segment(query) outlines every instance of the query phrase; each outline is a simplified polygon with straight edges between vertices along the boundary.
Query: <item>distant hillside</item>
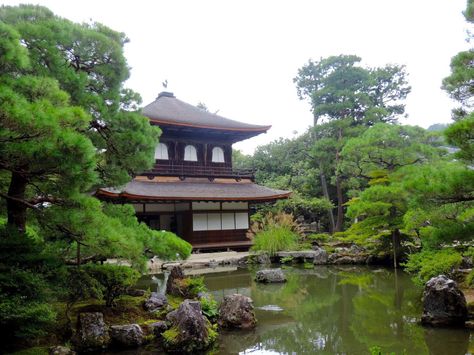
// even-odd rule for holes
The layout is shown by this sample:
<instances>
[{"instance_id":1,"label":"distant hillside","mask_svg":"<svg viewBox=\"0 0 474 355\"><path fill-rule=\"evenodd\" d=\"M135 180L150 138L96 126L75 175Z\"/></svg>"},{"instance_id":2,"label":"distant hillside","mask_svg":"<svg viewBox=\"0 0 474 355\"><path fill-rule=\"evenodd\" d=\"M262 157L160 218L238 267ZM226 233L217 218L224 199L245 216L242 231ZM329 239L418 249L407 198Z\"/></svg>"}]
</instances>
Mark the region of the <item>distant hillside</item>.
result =
<instances>
[{"instance_id":1,"label":"distant hillside","mask_svg":"<svg viewBox=\"0 0 474 355\"><path fill-rule=\"evenodd\" d=\"M446 129L449 125L450 124L444 123L435 123L427 128L428 131L442 131Z\"/></svg>"}]
</instances>

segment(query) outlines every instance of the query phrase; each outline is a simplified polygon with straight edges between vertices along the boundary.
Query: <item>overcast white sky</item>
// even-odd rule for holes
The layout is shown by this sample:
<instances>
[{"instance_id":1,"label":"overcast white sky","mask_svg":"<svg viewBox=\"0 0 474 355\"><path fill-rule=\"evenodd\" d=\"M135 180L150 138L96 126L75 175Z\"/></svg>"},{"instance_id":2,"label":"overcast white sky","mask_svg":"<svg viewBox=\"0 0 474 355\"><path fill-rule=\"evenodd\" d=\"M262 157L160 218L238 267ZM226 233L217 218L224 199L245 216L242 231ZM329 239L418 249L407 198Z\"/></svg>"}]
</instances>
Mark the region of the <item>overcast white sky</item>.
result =
<instances>
[{"instance_id":1,"label":"overcast white sky","mask_svg":"<svg viewBox=\"0 0 474 355\"><path fill-rule=\"evenodd\" d=\"M161 83L167 78L170 89L180 99L192 104L204 102L210 110L229 118L255 124L272 124L272 128L268 133L234 145L248 154L256 147L279 137L293 137L295 131L302 134L312 122L309 103L298 100L292 80L300 67L310 59L341 54L355 54L363 58L363 65L380 66L389 63L406 64L412 91L406 103L408 118L401 122L426 127L433 123L450 121L450 112L454 104L440 88L442 79L449 74L450 57L469 47L465 40L467 26L462 15L466 0L312 0L304 1L250 0L226 1L222 0L94 1L39 0L31 2L46 6L59 15L77 22L98 21L116 30L125 32L131 41L126 47L126 56L132 71L127 86L140 93L146 104L154 100L159 92L163 90ZM23 1L3 0L1 4L16 5Z\"/></svg>"}]
</instances>

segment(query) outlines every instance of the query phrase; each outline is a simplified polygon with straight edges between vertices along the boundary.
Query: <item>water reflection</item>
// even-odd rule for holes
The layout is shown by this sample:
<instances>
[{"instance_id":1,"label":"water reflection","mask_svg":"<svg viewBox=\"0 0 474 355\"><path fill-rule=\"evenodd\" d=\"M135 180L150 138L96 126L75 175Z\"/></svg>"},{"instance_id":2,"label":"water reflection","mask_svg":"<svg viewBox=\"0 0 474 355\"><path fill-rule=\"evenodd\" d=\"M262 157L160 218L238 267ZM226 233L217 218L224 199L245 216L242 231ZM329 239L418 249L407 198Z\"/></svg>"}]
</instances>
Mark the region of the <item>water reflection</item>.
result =
<instances>
[{"instance_id":1,"label":"water reflection","mask_svg":"<svg viewBox=\"0 0 474 355\"><path fill-rule=\"evenodd\" d=\"M319 267L312 270L294 268L286 269L289 281L285 284L275 284L271 285L257 284L253 281L254 271L240 270L232 273L206 276L206 283L217 299L226 294L240 292L249 295L254 301L258 322L258 328L250 332L227 332L222 335L219 350L221 354L271 354L275 353L296 354L367 354L370 347L379 346L384 353L411 354L464 354L468 352L469 332L457 330L424 329L416 323L421 313L420 295L421 290L414 286L407 274L385 269L372 269L364 267ZM270 305L280 307L282 312L266 311L262 309Z\"/></svg>"},{"instance_id":2,"label":"water reflection","mask_svg":"<svg viewBox=\"0 0 474 355\"><path fill-rule=\"evenodd\" d=\"M474 344L472 332L461 329L443 329L423 328L417 322L421 314L421 306L420 302L421 290L414 286L407 274L386 269L377 269L365 267L322 267L313 269L289 268L285 270L288 280L286 284L258 284L253 281L256 270L241 269L204 275L207 287L219 301L227 294L240 293L251 297L254 301L258 323L257 329L250 331L221 332L218 354L368 354L371 347L376 346L381 348L383 353L410 354L440 354L447 355L467 354Z\"/></svg>"}]
</instances>

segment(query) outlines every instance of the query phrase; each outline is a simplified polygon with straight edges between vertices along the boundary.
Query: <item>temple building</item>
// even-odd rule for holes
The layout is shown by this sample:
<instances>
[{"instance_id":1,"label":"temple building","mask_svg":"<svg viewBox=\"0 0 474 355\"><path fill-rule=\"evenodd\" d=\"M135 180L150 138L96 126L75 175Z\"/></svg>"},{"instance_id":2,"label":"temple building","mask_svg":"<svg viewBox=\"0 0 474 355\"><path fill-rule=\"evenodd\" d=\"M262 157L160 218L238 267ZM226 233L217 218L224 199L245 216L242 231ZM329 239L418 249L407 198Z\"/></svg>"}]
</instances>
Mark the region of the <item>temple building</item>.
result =
<instances>
[{"instance_id":1,"label":"temple building","mask_svg":"<svg viewBox=\"0 0 474 355\"><path fill-rule=\"evenodd\" d=\"M97 193L99 198L117 203L132 203L139 219L154 229L171 231L192 244L194 250L241 249L248 249L252 242L245 236L249 226L249 212L255 204L275 201L289 196L291 192L272 189L255 184L254 172L250 170L234 169L232 165L232 144L266 132L271 127L244 123L228 119L206 111L179 100L171 92L161 92L155 101L145 107L142 113L150 119L150 124L159 126L163 132L155 152L155 165L152 170L142 173L121 189L111 188L100 189Z\"/></svg>"}]
</instances>

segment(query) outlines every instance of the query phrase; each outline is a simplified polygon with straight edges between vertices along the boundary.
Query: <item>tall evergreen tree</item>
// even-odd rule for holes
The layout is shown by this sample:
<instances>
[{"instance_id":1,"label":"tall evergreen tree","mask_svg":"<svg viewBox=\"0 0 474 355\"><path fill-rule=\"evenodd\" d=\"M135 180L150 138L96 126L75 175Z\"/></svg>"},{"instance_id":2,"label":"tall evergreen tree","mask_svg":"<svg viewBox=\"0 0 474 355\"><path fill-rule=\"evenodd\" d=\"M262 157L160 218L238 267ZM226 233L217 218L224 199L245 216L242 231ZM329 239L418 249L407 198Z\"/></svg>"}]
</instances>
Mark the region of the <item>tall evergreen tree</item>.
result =
<instances>
[{"instance_id":1,"label":"tall evergreen tree","mask_svg":"<svg viewBox=\"0 0 474 355\"><path fill-rule=\"evenodd\" d=\"M299 69L298 74L294 79L300 99L306 99L310 102L314 119L314 138L320 142L314 148L316 164L318 168L323 192L326 198L331 199L327 185L327 176L329 176L335 187L335 199L337 203L337 216L333 231L342 231L344 218L344 204L346 199L344 188L344 179L337 167L340 162L340 152L348 138L360 134L361 130L378 122L395 122L398 116L404 113L404 106L402 102L410 91L406 78L406 74L403 66L388 65L382 68L364 68L358 65L361 59L353 54L327 57L315 62L310 60L306 65ZM319 152L325 152L327 147L331 147L333 153L324 157Z\"/></svg>"},{"instance_id":2,"label":"tall evergreen tree","mask_svg":"<svg viewBox=\"0 0 474 355\"><path fill-rule=\"evenodd\" d=\"M139 95L122 86L130 74L123 52L123 46L128 41L124 34L116 32L100 24L76 24L56 16L43 6L21 5L17 7L0 7L0 19L3 29L8 32L15 45L21 44L24 59L10 59L13 43L1 55L8 64L3 66L2 81L3 87L1 135L8 138L1 141L0 169L9 175L8 187L2 191L2 196L7 199L8 223L21 231L25 230L26 210L40 201L55 203L58 195L63 195L64 190L74 190L75 186L82 192L97 186L114 186L126 183L133 174L150 167L153 162L153 152L159 131L149 125L147 120L136 111L140 100Z\"/></svg>"}]
</instances>

